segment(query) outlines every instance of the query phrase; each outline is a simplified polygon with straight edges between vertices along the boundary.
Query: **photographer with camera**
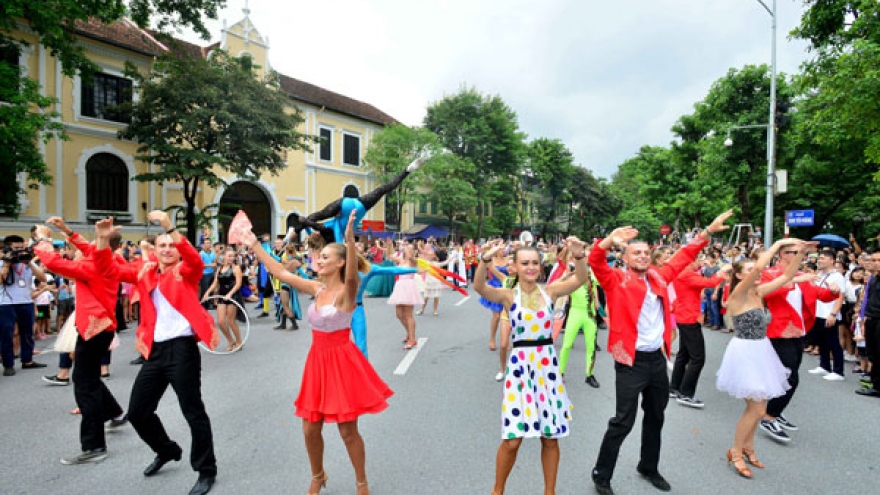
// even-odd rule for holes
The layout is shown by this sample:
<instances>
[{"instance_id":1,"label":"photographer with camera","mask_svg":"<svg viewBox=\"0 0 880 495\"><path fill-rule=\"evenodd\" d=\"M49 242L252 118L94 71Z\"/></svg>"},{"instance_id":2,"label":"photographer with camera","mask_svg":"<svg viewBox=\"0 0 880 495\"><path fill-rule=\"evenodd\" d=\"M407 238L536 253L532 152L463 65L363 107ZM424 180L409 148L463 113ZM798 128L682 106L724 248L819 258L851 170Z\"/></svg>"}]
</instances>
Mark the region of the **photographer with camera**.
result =
<instances>
[{"instance_id":1,"label":"photographer with camera","mask_svg":"<svg viewBox=\"0 0 880 495\"><path fill-rule=\"evenodd\" d=\"M13 337L17 322L21 346L20 355L23 369L45 368L47 365L33 361L34 343L33 332L35 316L34 305L31 295L34 278L46 283L46 274L33 262L33 251L27 247L23 238L16 235L10 235L5 238L6 245L0 265L0 338L0 353L4 369L3 376L12 376L16 374L13 346Z\"/></svg>"}]
</instances>

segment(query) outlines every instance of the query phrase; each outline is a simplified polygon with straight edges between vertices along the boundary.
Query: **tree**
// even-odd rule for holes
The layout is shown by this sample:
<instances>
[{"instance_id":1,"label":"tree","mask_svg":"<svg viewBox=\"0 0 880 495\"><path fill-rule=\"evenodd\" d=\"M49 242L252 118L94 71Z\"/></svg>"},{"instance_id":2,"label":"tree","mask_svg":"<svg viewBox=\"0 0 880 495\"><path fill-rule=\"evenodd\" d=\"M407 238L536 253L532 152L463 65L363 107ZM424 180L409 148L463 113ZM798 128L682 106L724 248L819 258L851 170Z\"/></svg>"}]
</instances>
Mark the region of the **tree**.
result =
<instances>
[{"instance_id":1,"label":"tree","mask_svg":"<svg viewBox=\"0 0 880 495\"><path fill-rule=\"evenodd\" d=\"M543 220L541 227L540 236L545 237L552 231L558 232L560 229L556 222L562 205L571 206L571 196L570 189L572 177L574 173L573 156L569 149L558 139L539 138L532 141L527 147L527 167L532 177L538 180L542 186L538 204L539 217ZM571 208L569 208L569 225L571 221Z\"/></svg>"},{"instance_id":2,"label":"tree","mask_svg":"<svg viewBox=\"0 0 880 495\"><path fill-rule=\"evenodd\" d=\"M579 166L574 166L570 186L570 192L571 198L569 208L571 213L570 231L583 239L602 236L617 212L620 210L622 202L612 194L609 184L603 179L597 179L590 170Z\"/></svg>"},{"instance_id":3,"label":"tree","mask_svg":"<svg viewBox=\"0 0 880 495\"><path fill-rule=\"evenodd\" d=\"M457 216L467 214L477 203L477 192L471 183L463 178L473 174L475 166L467 160L450 153L445 153L432 159L425 170L425 182L431 185L430 189L424 196L424 201L433 203L446 218L451 234L455 236L455 220Z\"/></svg>"},{"instance_id":4,"label":"tree","mask_svg":"<svg viewBox=\"0 0 880 495\"><path fill-rule=\"evenodd\" d=\"M740 218L743 222L751 222L763 215L763 209L755 206L761 204L766 192L767 150L766 127L734 130L731 135L733 143L730 147L725 145L726 136L724 131L735 126L760 126L768 121L770 79L767 65L748 65L740 69L732 69L723 77L714 82L705 99L696 105L695 118L701 121L703 126L717 131L716 135L701 141L699 177L702 184L712 184L712 197L725 199L728 204L738 204L741 213ZM788 107L792 104L793 92L784 74L777 74L777 103ZM789 125L778 128L777 150L784 149ZM777 168L789 167L789 157L783 154L777 154Z\"/></svg>"},{"instance_id":5,"label":"tree","mask_svg":"<svg viewBox=\"0 0 880 495\"><path fill-rule=\"evenodd\" d=\"M374 175L379 183L386 183L401 172L418 156L433 156L439 154L442 148L436 135L426 128L410 127L399 124L392 124L376 134L366 152L364 159L367 170ZM419 197L418 190L422 184L423 170L431 165L430 157L421 169L409 176L394 190L386 195L386 220L390 218L390 223L400 225L404 204L416 201Z\"/></svg>"},{"instance_id":6,"label":"tree","mask_svg":"<svg viewBox=\"0 0 880 495\"><path fill-rule=\"evenodd\" d=\"M8 62L19 57L0 57L0 84L5 94L0 97L0 147L3 151L0 161L0 175L10 178L24 173L29 189L51 184L52 178L38 149L38 143L55 138L64 139L63 127L57 120L59 115L51 109L57 100L40 95L39 88L35 82L22 76L17 64ZM25 0L3 0L0 4L0 54L17 54L26 43L12 36L20 21L25 23L52 55L61 61L63 73L71 77L80 72L88 73L97 69L96 65L87 58L74 32L77 22L95 19L108 24L122 19L126 12L126 5L120 1L49 0L37 2ZM210 36L203 23L202 14L216 20L218 8L225 6L225 0L130 0L128 13L140 27L147 27L151 18L156 19L159 29L190 25L206 39ZM0 196L0 211L16 217L20 209L19 196L22 191L17 181L9 181Z\"/></svg>"},{"instance_id":7,"label":"tree","mask_svg":"<svg viewBox=\"0 0 880 495\"><path fill-rule=\"evenodd\" d=\"M39 184L50 185L52 180L38 148L38 141L48 142L54 137L61 138L63 134L63 125L57 120L58 114L52 110L53 99L40 95L39 85L31 79L20 77L19 66L13 66L0 62L0 103L0 142L0 173L6 179L0 195L0 213L16 217L20 209L20 197L23 192L21 185L16 179L21 173L25 174L28 188L37 189ZM18 48L0 39L0 51L9 50L17 56Z\"/></svg>"},{"instance_id":8,"label":"tree","mask_svg":"<svg viewBox=\"0 0 880 495\"><path fill-rule=\"evenodd\" d=\"M880 164L880 104L876 96L880 90L880 5L873 0L849 1L814 1L802 18L802 24L791 34L808 41L815 57L802 65L803 74L799 81L802 89L816 99L817 107L806 126L836 131L815 133L815 137L821 145L837 141L840 132L864 145L863 154L865 163Z\"/></svg>"},{"instance_id":9,"label":"tree","mask_svg":"<svg viewBox=\"0 0 880 495\"><path fill-rule=\"evenodd\" d=\"M499 96L484 96L472 88L462 88L458 93L445 97L428 108L423 124L437 135L443 147L459 157L470 161L476 169L465 178L479 193L484 205L492 205L493 219L488 228L502 232L511 230L516 222L517 204L510 199L516 197L515 186L522 164L524 152L524 134L519 131L517 116ZM477 237L483 237L485 206L477 209Z\"/></svg>"},{"instance_id":10,"label":"tree","mask_svg":"<svg viewBox=\"0 0 880 495\"><path fill-rule=\"evenodd\" d=\"M216 188L224 183L217 174L224 173L255 179L265 172L276 174L286 165L283 157L287 150L307 149L312 139L298 132L297 127L304 121L297 107L291 112L288 98L280 91L276 74L269 74L263 82L256 77L251 59L246 56L235 58L218 49L209 60L182 54L163 57L156 62L150 75L142 76L131 67L128 74L138 82L142 92L139 101L132 107L132 124L119 133L120 137L139 142L138 159L156 166L155 171L138 174L134 178L139 181L177 182L182 184L186 208L187 235L194 242L196 234L196 197L202 185Z\"/></svg>"}]
</instances>

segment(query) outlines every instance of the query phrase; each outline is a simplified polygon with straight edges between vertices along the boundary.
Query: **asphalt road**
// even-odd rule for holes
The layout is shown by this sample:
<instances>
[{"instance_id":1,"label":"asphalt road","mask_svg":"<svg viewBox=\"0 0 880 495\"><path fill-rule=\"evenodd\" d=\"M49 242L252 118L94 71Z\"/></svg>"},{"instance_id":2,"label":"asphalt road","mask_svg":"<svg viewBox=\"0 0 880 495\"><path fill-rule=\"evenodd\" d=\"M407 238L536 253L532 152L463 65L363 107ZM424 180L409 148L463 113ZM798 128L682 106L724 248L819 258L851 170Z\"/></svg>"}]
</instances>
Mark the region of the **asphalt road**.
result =
<instances>
[{"instance_id":1,"label":"asphalt road","mask_svg":"<svg viewBox=\"0 0 880 495\"><path fill-rule=\"evenodd\" d=\"M367 446L369 482L373 495L491 494L495 454L500 438L500 384L492 380L498 365L497 355L487 349L489 313L473 297L460 306L453 305L460 297L450 292L441 299L440 316L418 316L418 337L428 339L403 375L393 374L407 353L401 350L402 329L384 299L366 299L371 362L395 392L387 411L359 421ZM714 389L714 375L729 336L706 330L708 360L696 395L707 404L704 410L687 409L671 401L667 411L660 468L678 494L774 493L779 494L870 493L880 466L878 451L880 400L855 396L856 377L835 384L805 373L816 359L805 358L801 386L786 415L801 426L790 445L778 445L758 432L757 452L768 468L755 471L754 480L740 479L725 462L742 403ZM272 331L273 322L254 318L244 351L226 356L203 354L203 395L213 427L219 474L212 494L305 494L311 479L299 421L292 411L311 334L306 328L293 332ZM72 387L47 386L39 377L54 372L57 355L45 354L36 358L51 367L0 378L0 435L0 494L186 494L198 476L188 467L189 433L172 390L166 393L158 411L170 435L184 447L184 461L167 465L158 475L146 479L141 474L154 455L129 426L108 434L109 458L97 465L63 466L60 457L78 452L78 417L67 413L74 405ZM557 494L594 493L589 475L607 422L614 410L613 367L609 353L599 352L595 371L602 388L593 389L583 383L584 350L581 338L572 353L567 377L569 394L574 405L572 434L559 442L562 453ZM355 493L355 477L334 425L325 427L325 464L329 479L326 495ZM635 470L640 446L640 421L623 446L612 484L618 494L657 493ZM543 493L539 441L525 441L507 487L510 495ZM127 364L135 357L133 329L121 334L122 345L115 353L108 386L125 407L138 367ZM604 346L608 333L600 330L599 342Z\"/></svg>"}]
</instances>

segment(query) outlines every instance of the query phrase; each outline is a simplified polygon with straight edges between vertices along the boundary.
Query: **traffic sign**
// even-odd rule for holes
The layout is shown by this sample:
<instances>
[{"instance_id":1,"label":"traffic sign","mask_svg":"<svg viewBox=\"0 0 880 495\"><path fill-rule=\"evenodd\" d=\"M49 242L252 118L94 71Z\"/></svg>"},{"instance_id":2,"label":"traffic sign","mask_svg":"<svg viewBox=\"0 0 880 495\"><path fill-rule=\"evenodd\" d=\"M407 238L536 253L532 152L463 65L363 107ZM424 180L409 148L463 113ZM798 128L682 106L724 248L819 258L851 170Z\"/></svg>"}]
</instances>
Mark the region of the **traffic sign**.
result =
<instances>
[{"instance_id":1,"label":"traffic sign","mask_svg":"<svg viewBox=\"0 0 880 495\"><path fill-rule=\"evenodd\" d=\"M814 226L814 210L786 210L786 226L793 227Z\"/></svg>"},{"instance_id":2,"label":"traffic sign","mask_svg":"<svg viewBox=\"0 0 880 495\"><path fill-rule=\"evenodd\" d=\"M670 226L667 224L665 224L660 227L660 234L665 236L671 234L672 230Z\"/></svg>"}]
</instances>

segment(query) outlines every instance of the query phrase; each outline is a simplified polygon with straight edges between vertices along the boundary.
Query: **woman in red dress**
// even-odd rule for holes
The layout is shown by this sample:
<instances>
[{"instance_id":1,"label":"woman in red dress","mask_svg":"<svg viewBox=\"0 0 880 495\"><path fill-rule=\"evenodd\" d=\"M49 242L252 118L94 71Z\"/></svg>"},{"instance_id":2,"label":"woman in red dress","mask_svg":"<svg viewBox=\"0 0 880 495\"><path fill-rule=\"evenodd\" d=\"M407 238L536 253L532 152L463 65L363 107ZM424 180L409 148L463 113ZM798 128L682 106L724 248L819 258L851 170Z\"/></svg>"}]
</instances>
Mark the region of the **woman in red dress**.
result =
<instances>
[{"instance_id":1,"label":"woman in red dress","mask_svg":"<svg viewBox=\"0 0 880 495\"><path fill-rule=\"evenodd\" d=\"M324 443L322 431L325 422L336 423L354 468L358 495L368 495L369 491L365 469L365 446L357 425L358 417L363 414L380 412L388 407L386 399L394 393L382 380L351 340L351 318L356 306L356 295L359 283L358 269L361 264L367 269L366 261L358 256L355 246L353 231L355 212L351 213L345 235L345 244L333 243L324 247L314 261L320 280L306 280L289 272L262 249L252 233L245 234L242 239L245 244L252 246L257 257L276 278L302 292L316 296L308 311L308 320L312 327L313 341L306 360L299 395L295 401L296 415L302 418L304 438L311 467L312 479L308 493L317 495L326 484L328 477L324 471L323 458Z\"/></svg>"}]
</instances>

